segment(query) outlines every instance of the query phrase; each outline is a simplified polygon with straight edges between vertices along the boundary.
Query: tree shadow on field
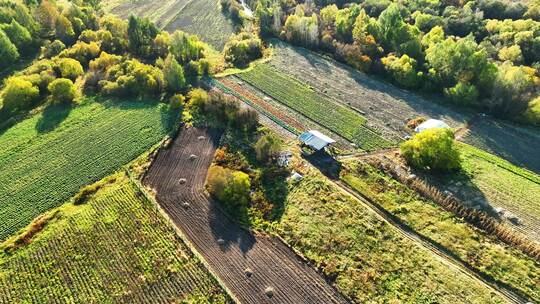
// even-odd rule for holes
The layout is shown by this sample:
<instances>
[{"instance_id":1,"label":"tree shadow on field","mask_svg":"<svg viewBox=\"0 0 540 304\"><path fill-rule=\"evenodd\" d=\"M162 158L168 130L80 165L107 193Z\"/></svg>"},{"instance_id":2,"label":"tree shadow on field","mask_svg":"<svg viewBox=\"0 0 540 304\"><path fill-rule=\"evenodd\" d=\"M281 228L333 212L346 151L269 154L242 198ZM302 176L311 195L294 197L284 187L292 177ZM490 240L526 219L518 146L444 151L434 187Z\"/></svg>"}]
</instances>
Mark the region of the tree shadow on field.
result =
<instances>
[{"instance_id":1,"label":"tree shadow on field","mask_svg":"<svg viewBox=\"0 0 540 304\"><path fill-rule=\"evenodd\" d=\"M46 133L52 131L58 127L69 115L74 106L70 105L60 104L58 105L50 105L45 108L41 114L41 116L38 120L36 124L35 128L38 133Z\"/></svg>"},{"instance_id":2,"label":"tree shadow on field","mask_svg":"<svg viewBox=\"0 0 540 304\"><path fill-rule=\"evenodd\" d=\"M221 207L217 201L213 199L209 199L210 203L210 208L208 216L211 230L215 240L220 246L221 250L226 251L230 250L233 244L237 244L241 252L245 255L255 244L256 240L252 233L247 230L242 228L237 221L233 220Z\"/></svg>"}]
</instances>

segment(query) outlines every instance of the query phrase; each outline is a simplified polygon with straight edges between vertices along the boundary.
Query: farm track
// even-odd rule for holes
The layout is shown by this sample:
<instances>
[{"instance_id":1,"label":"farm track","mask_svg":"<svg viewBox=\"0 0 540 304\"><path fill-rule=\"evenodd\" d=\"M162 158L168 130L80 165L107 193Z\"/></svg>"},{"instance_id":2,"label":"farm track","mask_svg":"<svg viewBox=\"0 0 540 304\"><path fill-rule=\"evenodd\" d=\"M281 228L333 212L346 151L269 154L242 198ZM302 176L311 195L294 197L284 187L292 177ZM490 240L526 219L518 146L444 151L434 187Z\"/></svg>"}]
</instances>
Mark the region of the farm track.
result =
<instances>
[{"instance_id":1,"label":"farm track","mask_svg":"<svg viewBox=\"0 0 540 304\"><path fill-rule=\"evenodd\" d=\"M457 269L468 276L479 281L486 286L498 293L510 303L528 303L527 299L514 291L510 287L503 283L495 281L488 276L477 271L473 267L445 248L432 240L420 234L405 224L398 218L376 203L367 197L350 188L346 183L336 180L330 180L334 185L338 187L343 191L355 198L378 215L383 220L400 232L400 234L416 243L422 247L428 250L439 258L445 263Z\"/></svg>"},{"instance_id":2,"label":"farm track","mask_svg":"<svg viewBox=\"0 0 540 304\"><path fill-rule=\"evenodd\" d=\"M220 209L217 202L207 198L203 191L207 170L210 165L221 134L219 131L193 128L186 128L181 131L179 136L170 148L160 151L146 175L144 183L155 190L157 201L193 246L206 261L212 271L223 283L238 301L245 303L346 303L337 291L325 282L323 278L281 241L275 238L260 234L255 235L241 228ZM264 292L269 287L274 288L274 296L268 297ZM184 185L179 182L180 178L186 178ZM253 273L250 277L246 273L247 268ZM196 159L189 159L192 154L197 155ZM182 203L190 203L183 207Z\"/></svg>"}]
</instances>

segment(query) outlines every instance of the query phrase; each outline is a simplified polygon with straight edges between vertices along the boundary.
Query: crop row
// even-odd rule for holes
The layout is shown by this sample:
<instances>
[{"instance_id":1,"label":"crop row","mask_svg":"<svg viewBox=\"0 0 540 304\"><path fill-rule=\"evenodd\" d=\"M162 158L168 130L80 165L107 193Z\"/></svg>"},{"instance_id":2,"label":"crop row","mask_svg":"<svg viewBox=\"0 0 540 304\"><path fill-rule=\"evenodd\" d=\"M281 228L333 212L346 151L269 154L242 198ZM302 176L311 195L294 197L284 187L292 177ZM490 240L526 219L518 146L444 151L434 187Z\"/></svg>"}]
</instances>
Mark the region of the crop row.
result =
<instances>
[{"instance_id":1,"label":"crop row","mask_svg":"<svg viewBox=\"0 0 540 304\"><path fill-rule=\"evenodd\" d=\"M58 206L74 194L81 186L97 181L137 156L161 139L168 130L171 121L166 106L152 103L138 103L126 102L115 104L109 102L104 104L90 102L71 111L67 108L57 108L53 115L39 114L13 127L0 136L0 146L4 147L0 153L0 202L0 240L4 239L26 225L35 217L51 208ZM42 125L54 123L58 125L44 131Z\"/></svg>"},{"instance_id":2,"label":"crop row","mask_svg":"<svg viewBox=\"0 0 540 304\"><path fill-rule=\"evenodd\" d=\"M0 303L19 303L23 302L42 303L67 302L79 303L100 302L160 303L184 300L192 295L224 303L228 298L200 262L192 254L186 245L176 238L175 232L147 200L122 176L115 184L106 186L83 206L66 205L59 208L61 216L37 235L30 246L16 249L13 254L0 258Z\"/></svg>"},{"instance_id":3,"label":"crop row","mask_svg":"<svg viewBox=\"0 0 540 304\"><path fill-rule=\"evenodd\" d=\"M272 97L281 103L350 141L355 143L362 148L366 150L372 150L376 148L387 147L389 143L364 125L366 121L362 116L346 106L336 103L324 97L317 93L311 88L299 82L292 78L281 73L265 64L256 66L253 70L240 74L239 77Z\"/></svg>"}]
</instances>

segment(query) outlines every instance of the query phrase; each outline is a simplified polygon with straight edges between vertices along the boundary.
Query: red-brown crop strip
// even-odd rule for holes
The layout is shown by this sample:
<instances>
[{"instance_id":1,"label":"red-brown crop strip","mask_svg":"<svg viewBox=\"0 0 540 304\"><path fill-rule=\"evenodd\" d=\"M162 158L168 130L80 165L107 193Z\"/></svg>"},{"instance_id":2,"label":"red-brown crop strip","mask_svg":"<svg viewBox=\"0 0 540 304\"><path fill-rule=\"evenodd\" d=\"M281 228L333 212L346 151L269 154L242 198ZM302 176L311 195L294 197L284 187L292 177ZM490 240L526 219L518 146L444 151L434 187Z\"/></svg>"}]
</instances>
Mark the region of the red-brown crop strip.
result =
<instances>
[{"instance_id":1,"label":"red-brown crop strip","mask_svg":"<svg viewBox=\"0 0 540 304\"><path fill-rule=\"evenodd\" d=\"M184 128L170 148L161 150L150 168L144 181L145 185L155 189L158 202L174 223L182 232L195 249L205 260L211 270L241 303L341 303L345 302L336 290L324 281L321 276L278 239L264 235L255 235L241 228L218 207L218 203L208 198L203 191L207 170L210 165L221 134L219 131L194 128ZM273 290L273 296L267 296L268 290Z\"/></svg>"},{"instance_id":2,"label":"red-brown crop strip","mask_svg":"<svg viewBox=\"0 0 540 304\"><path fill-rule=\"evenodd\" d=\"M240 94L252 102L263 108L264 110L278 118L290 126L300 131L305 130L305 126L290 116L283 112L277 109L257 96L256 96L244 88L240 85L228 79L222 78L218 80L222 84Z\"/></svg>"}]
</instances>

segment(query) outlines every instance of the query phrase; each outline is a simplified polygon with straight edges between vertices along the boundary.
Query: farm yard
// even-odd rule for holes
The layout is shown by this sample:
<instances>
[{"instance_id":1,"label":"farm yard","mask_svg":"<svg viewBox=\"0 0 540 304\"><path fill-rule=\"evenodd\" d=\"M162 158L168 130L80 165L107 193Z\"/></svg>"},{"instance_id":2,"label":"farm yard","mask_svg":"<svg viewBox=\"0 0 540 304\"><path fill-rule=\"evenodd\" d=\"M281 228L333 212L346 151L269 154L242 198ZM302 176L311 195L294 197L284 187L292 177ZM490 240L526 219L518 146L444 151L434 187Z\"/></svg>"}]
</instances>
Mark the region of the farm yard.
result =
<instances>
[{"instance_id":1,"label":"farm yard","mask_svg":"<svg viewBox=\"0 0 540 304\"><path fill-rule=\"evenodd\" d=\"M186 303L231 303L232 301L185 244L177 237L174 230L155 208L123 174L117 174L103 181L100 189L83 205L66 204L37 219L27 230L36 233L28 239L23 235L15 237L0 245L0 303L165 303L178 302ZM46 218L43 230L37 231L41 227L39 221Z\"/></svg>"},{"instance_id":2,"label":"farm yard","mask_svg":"<svg viewBox=\"0 0 540 304\"><path fill-rule=\"evenodd\" d=\"M0 240L3 240L25 226L38 215L65 202L83 186L96 181L113 172L151 147L164 137L171 128L174 118L170 113L167 105L152 102L107 100L98 102L90 98L85 100L84 104L73 109L68 106L53 106L23 121L0 134L0 192Z\"/></svg>"},{"instance_id":3,"label":"farm yard","mask_svg":"<svg viewBox=\"0 0 540 304\"><path fill-rule=\"evenodd\" d=\"M540 242L540 233L537 229L540 225L540 207L538 198L540 197L540 176L528 170L516 166L505 160L467 144L458 144L462 157L463 174L436 176L428 176L427 179L442 190L446 190L472 206L477 205L492 211L499 210L504 212L503 217L520 223L512 224L508 222L512 227L524 233L531 238Z\"/></svg>"},{"instance_id":4,"label":"farm yard","mask_svg":"<svg viewBox=\"0 0 540 304\"><path fill-rule=\"evenodd\" d=\"M367 163L356 160L349 160L344 163L345 169L341 178L354 190L373 201L418 233L430 239L432 243L441 246L471 266L476 272L485 274L487 277L503 283L522 294L533 301L538 301L540 297L540 289L537 283L540 278L540 264L520 251L504 244L491 236L475 228L452 213L445 210L430 200L423 198L405 185L388 176Z\"/></svg>"},{"instance_id":5,"label":"farm yard","mask_svg":"<svg viewBox=\"0 0 540 304\"><path fill-rule=\"evenodd\" d=\"M419 303L431 302L446 303L504 303L501 298L484 285L454 268L419 246L409 239L402 236L387 223L383 221L358 200L343 192L312 169L308 169L301 181L290 189L286 204L286 209L275 231L288 243L314 263L325 275L333 280L340 291L354 302L368 302L381 303L397 300Z\"/></svg>"},{"instance_id":6,"label":"farm yard","mask_svg":"<svg viewBox=\"0 0 540 304\"><path fill-rule=\"evenodd\" d=\"M190 127L182 129L178 137L168 149L161 150L147 173L144 183L156 193L156 199L175 224L180 228L194 248L202 255L211 270L232 293L237 300L243 303L268 303L268 289L272 290L271 303L344 303L342 299L333 288L326 284L323 278L298 257L278 239L261 234L255 235L241 228L223 212L214 200L209 200L203 191L207 170L211 163L222 132Z\"/></svg>"},{"instance_id":7,"label":"farm yard","mask_svg":"<svg viewBox=\"0 0 540 304\"><path fill-rule=\"evenodd\" d=\"M391 143L380 137L377 133L366 127L366 119L352 109L344 105L339 104L316 92L310 87L292 78L265 64L261 64L247 72L239 74L239 77L250 84L276 100L286 106L348 140L354 143L364 150L368 151L380 148L390 147Z\"/></svg>"}]
</instances>

